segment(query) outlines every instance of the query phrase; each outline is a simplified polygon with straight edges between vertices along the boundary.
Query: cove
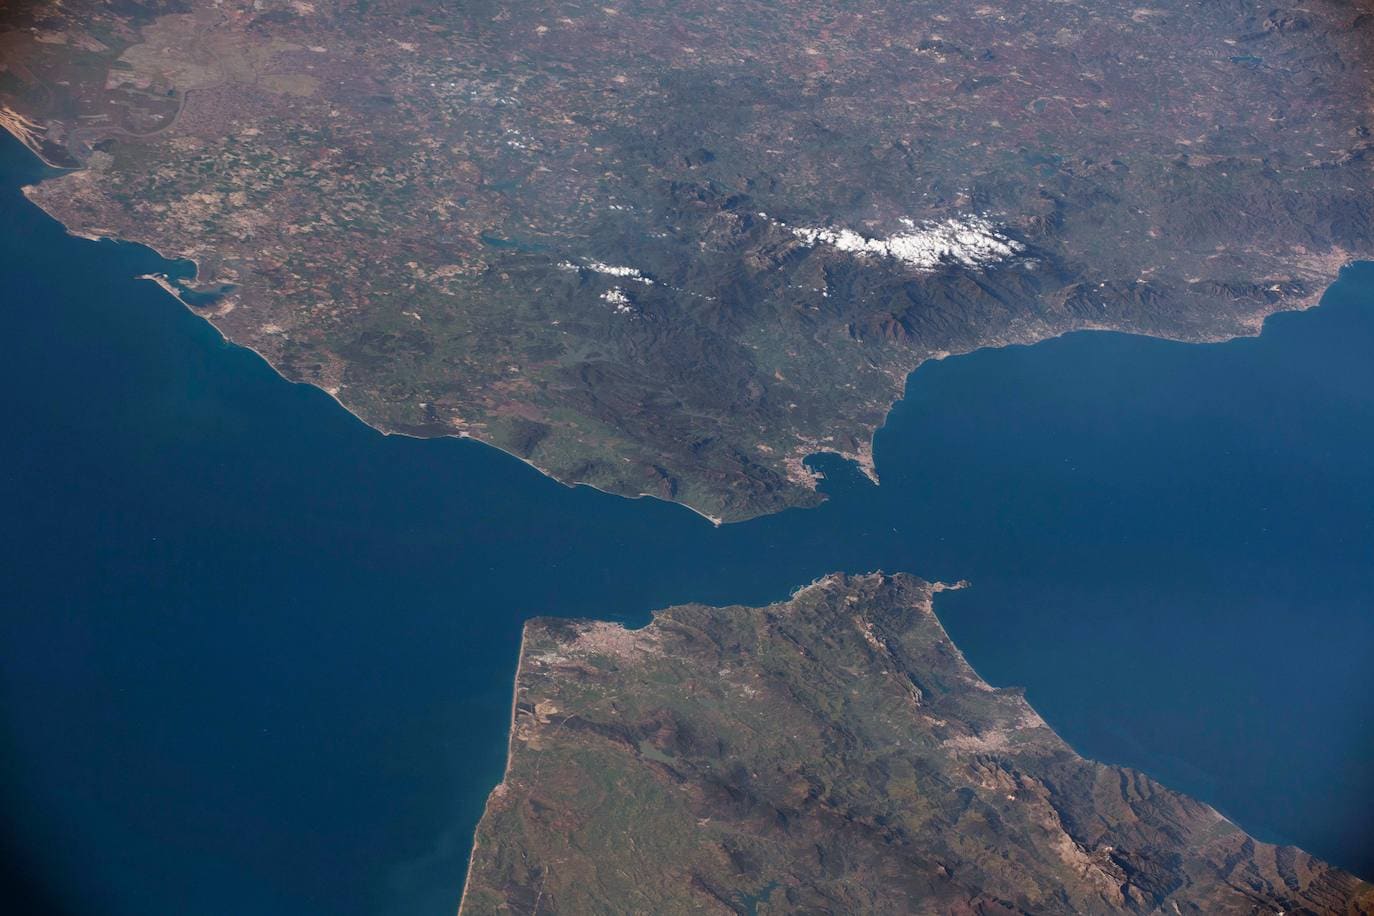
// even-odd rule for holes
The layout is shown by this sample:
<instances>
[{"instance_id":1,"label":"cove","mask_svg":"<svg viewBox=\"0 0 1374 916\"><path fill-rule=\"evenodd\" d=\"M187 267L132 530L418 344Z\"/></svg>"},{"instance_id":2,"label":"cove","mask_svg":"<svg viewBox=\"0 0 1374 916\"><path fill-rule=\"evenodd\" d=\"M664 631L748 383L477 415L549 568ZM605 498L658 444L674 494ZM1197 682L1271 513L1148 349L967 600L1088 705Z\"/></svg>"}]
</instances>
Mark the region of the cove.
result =
<instances>
[{"instance_id":1,"label":"cove","mask_svg":"<svg viewBox=\"0 0 1374 916\"><path fill-rule=\"evenodd\" d=\"M1097 332L924 365L875 443L881 487L825 457L827 505L717 529L681 507L563 487L501 453L469 441L386 438L360 424L320 391L285 382L251 352L235 347L138 274L179 270L140 246L72 239L18 193L43 172L8 136L0 148L0 282L5 326L0 491L5 511L0 657L0 796L6 856L37 908L118 914L450 914L455 910L474 824L501 769L520 622L534 615L595 616L642 624L651 609L685 601L752 604L778 599L825 572L884 569L973 584L936 605L953 638L988 681L1026 686L1031 703L1084 755L1137 767L1212 804L1262 839L1292 842L1370 878L1374 868L1374 527L1374 265L1349 268L1315 311L1272 318L1261 337L1202 347Z\"/></svg>"}]
</instances>

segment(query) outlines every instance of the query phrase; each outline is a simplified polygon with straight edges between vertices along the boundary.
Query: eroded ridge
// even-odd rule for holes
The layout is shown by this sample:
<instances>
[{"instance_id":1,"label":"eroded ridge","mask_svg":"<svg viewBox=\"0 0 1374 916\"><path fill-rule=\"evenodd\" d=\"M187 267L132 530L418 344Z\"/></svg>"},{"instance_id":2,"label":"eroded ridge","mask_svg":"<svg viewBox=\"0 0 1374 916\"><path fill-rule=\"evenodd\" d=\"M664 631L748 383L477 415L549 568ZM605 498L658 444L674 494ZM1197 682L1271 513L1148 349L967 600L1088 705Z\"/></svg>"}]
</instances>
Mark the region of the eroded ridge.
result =
<instances>
[{"instance_id":1,"label":"eroded ridge","mask_svg":"<svg viewBox=\"0 0 1374 916\"><path fill-rule=\"evenodd\" d=\"M1374 913L1374 888L1295 849L1256 842L1210 807L1163 787L1139 772L1082 759L1054 733L1016 690L993 689L967 664L931 610L936 586L904 575L828 576L781 603L762 608L683 606L658 612L649 626L631 632L613 623L540 619L527 623L517 678L508 768L479 825L462 911L469 916L500 913L1152 913L1175 914Z\"/></svg>"},{"instance_id":2,"label":"eroded ridge","mask_svg":"<svg viewBox=\"0 0 1374 916\"><path fill-rule=\"evenodd\" d=\"M819 501L805 457L824 450L854 458L872 477L871 440L913 367L932 357L1089 328L1112 328L1198 341L1254 333L1268 313L1312 304L1343 263L1371 252L1371 17L1365 0L1303 4L1023 0L846 3L673 0L448 4L349 0L68 0L0 4L0 123L52 164L75 170L31 188L30 197L79 235L125 237L199 264L195 284L169 284L232 340L260 351L284 376L322 386L368 423L394 433L472 436L515 454L561 480L678 501L721 521Z\"/></svg>"}]
</instances>

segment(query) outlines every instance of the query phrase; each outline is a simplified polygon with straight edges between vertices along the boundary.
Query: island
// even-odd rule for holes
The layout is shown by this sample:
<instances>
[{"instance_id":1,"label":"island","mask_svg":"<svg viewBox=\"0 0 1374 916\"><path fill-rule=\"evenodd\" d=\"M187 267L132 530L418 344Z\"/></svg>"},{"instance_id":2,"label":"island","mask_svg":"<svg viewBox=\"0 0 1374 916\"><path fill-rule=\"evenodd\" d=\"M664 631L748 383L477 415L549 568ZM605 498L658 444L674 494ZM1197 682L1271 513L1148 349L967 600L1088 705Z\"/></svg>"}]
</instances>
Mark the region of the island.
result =
<instances>
[{"instance_id":1,"label":"island","mask_svg":"<svg viewBox=\"0 0 1374 916\"><path fill-rule=\"evenodd\" d=\"M256 350L287 378L319 386L367 423L391 434L471 437L501 448L562 481L676 501L720 523L820 502L811 455L835 452L873 476L872 439L914 368L927 359L1087 329L1114 329L1198 342L1255 333L1269 313L1313 305L1344 263L1374 251L1373 18L1368 0L1315 0L1301 5L1127 0L703 2L699 0L490 0L452 5L397 0L4 0L0 17L0 123L58 172L27 194L76 235L140 242L195 269L157 279L233 342Z\"/></svg>"},{"instance_id":2,"label":"island","mask_svg":"<svg viewBox=\"0 0 1374 916\"><path fill-rule=\"evenodd\" d=\"M1080 913L1239 914L1374 914L1374 887L1295 849L1257 842L1216 811L1129 769L1085 760L1054 733L1017 690L991 688L967 663L934 614L931 600L946 587L907 576L834 574L764 608L683 606L660 611L642 630L605 622L535 619L526 624L516 680L507 769L480 821L461 914L658 913L1076 914Z\"/></svg>"}]
</instances>

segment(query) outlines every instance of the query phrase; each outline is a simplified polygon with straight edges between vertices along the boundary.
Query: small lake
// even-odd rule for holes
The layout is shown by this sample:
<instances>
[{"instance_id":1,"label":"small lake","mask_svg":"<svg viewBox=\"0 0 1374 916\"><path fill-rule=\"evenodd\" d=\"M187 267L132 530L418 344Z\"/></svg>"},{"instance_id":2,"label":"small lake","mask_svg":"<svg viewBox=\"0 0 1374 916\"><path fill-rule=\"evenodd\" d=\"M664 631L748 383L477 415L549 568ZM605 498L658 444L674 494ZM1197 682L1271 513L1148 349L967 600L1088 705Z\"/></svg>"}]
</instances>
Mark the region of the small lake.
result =
<instances>
[{"instance_id":1,"label":"small lake","mask_svg":"<svg viewBox=\"0 0 1374 916\"><path fill-rule=\"evenodd\" d=\"M111 914L453 914L475 822L502 766L520 622L533 615L597 616L643 623L649 609L682 602L766 603L829 571L904 571L974 586L939 598L937 609L956 642L990 682L1026 686L1031 703L1084 755L1137 767L1214 805L1260 838L1291 843L1374 878L1374 264L1349 268L1316 311L1272 318L1262 337L1200 347L1099 332L957 358L921 367L875 444L881 487L827 458L827 505L717 529L681 507L560 486L507 456L470 441L387 438L363 426L320 391L286 382L137 274L170 269L146 248L71 238L18 194L42 172L8 136L0 146L0 302L8 335L0 368L0 498L5 508L0 625L0 790L9 881L70 910Z\"/></svg>"}]
</instances>

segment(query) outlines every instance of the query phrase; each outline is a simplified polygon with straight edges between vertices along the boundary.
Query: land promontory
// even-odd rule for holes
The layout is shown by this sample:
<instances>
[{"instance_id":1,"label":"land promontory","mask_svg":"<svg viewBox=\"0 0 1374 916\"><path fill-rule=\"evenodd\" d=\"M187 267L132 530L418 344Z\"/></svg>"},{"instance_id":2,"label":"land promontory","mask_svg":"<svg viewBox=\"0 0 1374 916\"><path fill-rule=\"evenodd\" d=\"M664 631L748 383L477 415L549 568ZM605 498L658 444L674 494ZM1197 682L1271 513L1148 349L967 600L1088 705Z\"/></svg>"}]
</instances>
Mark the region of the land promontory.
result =
<instances>
[{"instance_id":1,"label":"land promontory","mask_svg":"<svg viewBox=\"0 0 1374 916\"><path fill-rule=\"evenodd\" d=\"M942 588L906 575L824 577L785 601L762 608L682 606L661 611L641 630L604 622L537 619L527 623L516 681L508 765L479 826L461 913L586 913L1257 914L1374 914L1374 888L1296 849L1257 842L1213 809L1132 770L1085 760L1054 733L1017 690L992 688L970 667L936 618L931 601Z\"/></svg>"}]
</instances>

